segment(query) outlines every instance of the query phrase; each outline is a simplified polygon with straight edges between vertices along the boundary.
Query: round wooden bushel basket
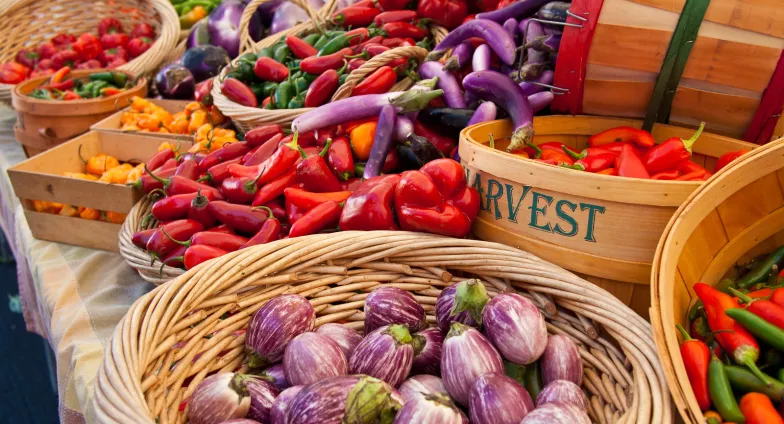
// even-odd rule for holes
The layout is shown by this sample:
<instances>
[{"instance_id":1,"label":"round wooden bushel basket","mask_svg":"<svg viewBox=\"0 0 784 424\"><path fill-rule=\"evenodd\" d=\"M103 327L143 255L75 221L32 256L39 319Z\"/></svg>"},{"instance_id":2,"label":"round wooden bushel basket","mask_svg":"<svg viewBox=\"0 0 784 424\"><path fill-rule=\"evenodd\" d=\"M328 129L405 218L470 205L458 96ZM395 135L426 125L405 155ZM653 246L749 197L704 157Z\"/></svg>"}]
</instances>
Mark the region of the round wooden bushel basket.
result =
<instances>
[{"instance_id":1,"label":"round wooden bushel basket","mask_svg":"<svg viewBox=\"0 0 784 424\"><path fill-rule=\"evenodd\" d=\"M208 373L244 369L244 331L251 315L268 300L283 293L297 293L309 299L317 311L316 325L340 321L360 331L363 326L363 304L368 293L382 285L390 285L412 292L427 311L429 323L434 323L435 300L443 288L470 276L482 279L492 296L513 290L531 299L544 312L550 333L568 335L579 345L585 368L584 388L590 400L589 413L596 423L672 423L671 403L652 340L650 325L605 291L564 270L523 251L495 243L414 233L380 232L343 232L286 239L237 251L203 264L138 299L120 323L107 349L95 383L95 408L99 422L128 423L185 423L187 414L178 409Z\"/></svg>"},{"instance_id":2,"label":"round wooden bushel basket","mask_svg":"<svg viewBox=\"0 0 784 424\"><path fill-rule=\"evenodd\" d=\"M784 138L756 150L739 159L717 174L689 197L672 218L658 246L653 264L654 268L651 278L653 303L651 320L654 327L656 343L666 372L670 389L680 414L686 422L701 423L705 421L690 386L679 348L679 342L675 325L679 323L688 328L687 312L692 303L698 299L691 286L698 282L714 285L726 276L734 278L737 274L736 265L741 265L758 255L767 253L784 244Z\"/></svg>"},{"instance_id":3,"label":"round wooden bushel basket","mask_svg":"<svg viewBox=\"0 0 784 424\"><path fill-rule=\"evenodd\" d=\"M487 145L491 133L497 141L508 137L513 130L509 120L501 120L475 125L462 131L459 153L467 173L468 183L480 191L482 207L472 230L480 239L499 242L534 252L541 257L571 271L609 291L642 316L647 318L650 305L650 271L656 246L667 223L679 205L703 183L633 179L582 172L523 159L502 150L506 145L498 142L495 151ZM578 151L586 147L590 136L614 127L629 126L640 128L642 122L628 119L584 116L546 116L534 118L535 142L560 141ZM718 157L727 152L759 147L753 144L704 132L693 147L693 161L712 171ZM658 142L673 137L688 139L693 133L693 129L657 124L651 133Z\"/></svg>"}]
</instances>

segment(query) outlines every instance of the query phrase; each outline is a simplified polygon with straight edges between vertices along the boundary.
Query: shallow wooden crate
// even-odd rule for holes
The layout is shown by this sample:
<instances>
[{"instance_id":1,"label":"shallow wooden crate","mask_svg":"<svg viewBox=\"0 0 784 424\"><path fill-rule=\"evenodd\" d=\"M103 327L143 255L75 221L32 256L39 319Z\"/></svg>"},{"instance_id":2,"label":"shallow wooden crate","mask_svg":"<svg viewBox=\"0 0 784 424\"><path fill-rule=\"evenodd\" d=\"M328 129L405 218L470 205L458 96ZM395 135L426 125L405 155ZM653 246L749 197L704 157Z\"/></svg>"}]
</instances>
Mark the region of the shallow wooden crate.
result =
<instances>
[{"instance_id":1,"label":"shallow wooden crate","mask_svg":"<svg viewBox=\"0 0 784 424\"><path fill-rule=\"evenodd\" d=\"M508 137L513 129L508 119L471 126L462 131L459 153L467 174L469 183L480 191L482 207L472 230L481 239L498 242L524 249L573 272L607 290L645 318L651 305L649 282L652 261L656 246L667 223L677 208L702 183L634 179L594 174L548 165L518 157L486 146L491 133L496 140ZM627 119L579 116L549 116L534 118L535 142L561 141L579 151L586 147L589 136L617 126L640 126L642 122ZM694 147L694 161L712 170L717 158L726 152L757 147L752 144L704 132ZM689 138L695 130L658 124L653 130L653 135L659 142L671 137Z\"/></svg>"},{"instance_id":2,"label":"shallow wooden crate","mask_svg":"<svg viewBox=\"0 0 784 424\"><path fill-rule=\"evenodd\" d=\"M193 140L193 135L176 134L152 132L130 131L125 131L121 130L121 120L122 114L131 109L129 107L114 113L91 126L89 130L96 131L100 131L113 133L132 134L138 134L147 136L164 138L172 140L179 140L184 139ZM189 101L177 100L149 100L154 104L160 106L167 111L173 114L184 110L186 105L190 103Z\"/></svg>"}]
</instances>

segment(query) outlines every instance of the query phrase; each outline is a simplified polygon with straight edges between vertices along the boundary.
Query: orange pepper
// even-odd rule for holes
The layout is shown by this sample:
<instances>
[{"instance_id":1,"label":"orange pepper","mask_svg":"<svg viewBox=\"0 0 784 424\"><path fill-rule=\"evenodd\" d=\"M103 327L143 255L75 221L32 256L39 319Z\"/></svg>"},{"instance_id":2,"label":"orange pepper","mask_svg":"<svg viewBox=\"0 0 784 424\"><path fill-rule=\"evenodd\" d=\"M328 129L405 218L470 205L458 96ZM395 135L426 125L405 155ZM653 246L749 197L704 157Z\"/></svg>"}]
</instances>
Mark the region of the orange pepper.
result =
<instances>
[{"instance_id":1,"label":"orange pepper","mask_svg":"<svg viewBox=\"0 0 784 424\"><path fill-rule=\"evenodd\" d=\"M369 158L375 135L377 123L375 122L366 122L358 126L357 126L350 131L350 142L354 155L358 160L363 161Z\"/></svg>"},{"instance_id":2,"label":"orange pepper","mask_svg":"<svg viewBox=\"0 0 784 424\"><path fill-rule=\"evenodd\" d=\"M164 150L171 150L175 152L175 154L178 150L178 145L175 145L169 142L162 142L158 147L156 152L160 152Z\"/></svg>"},{"instance_id":3,"label":"orange pepper","mask_svg":"<svg viewBox=\"0 0 784 424\"><path fill-rule=\"evenodd\" d=\"M743 396L740 402L740 409L745 418L747 424L783 424L784 420L773 405L769 397L763 394L752 392Z\"/></svg>"},{"instance_id":4,"label":"orange pepper","mask_svg":"<svg viewBox=\"0 0 784 424\"><path fill-rule=\"evenodd\" d=\"M188 151L189 153L208 152L208 150L206 146L206 142L196 142Z\"/></svg>"},{"instance_id":5,"label":"orange pepper","mask_svg":"<svg viewBox=\"0 0 784 424\"><path fill-rule=\"evenodd\" d=\"M98 220L101 216L100 211L96 209L92 208L85 208L79 213L79 217L83 219L92 220Z\"/></svg>"},{"instance_id":6,"label":"orange pepper","mask_svg":"<svg viewBox=\"0 0 784 424\"><path fill-rule=\"evenodd\" d=\"M161 110L157 110L152 114L157 117L164 126L168 128L168 126L172 123L173 119L172 115L167 111L162 109Z\"/></svg>"},{"instance_id":7,"label":"orange pepper","mask_svg":"<svg viewBox=\"0 0 784 424\"><path fill-rule=\"evenodd\" d=\"M57 214L61 210L63 206L62 204L46 201L37 200L33 200L32 202L34 210L37 212Z\"/></svg>"},{"instance_id":8,"label":"orange pepper","mask_svg":"<svg viewBox=\"0 0 784 424\"><path fill-rule=\"evenodd\" d=\"M70 74L71 68L66 65L55 72L50 79L50 84L58 84L64 82L69 74Z\"/></svg>"},{"instance_id":9,"label":"orange pepper","mask_svg":"<svg viewBox=\"0 0 784 424\"><path fill-rule=\"evenodd\" d=\"M147 100L137 96L132 97L131 105L131 109L136 111L138 112L142 112L149 106L150 102Z\"/></svg>"},{"instance_id":10,"label":"orange pepper","mask_svg":"<svg viewBox=\"0 0 784 424\"><path fill-rule=\"evenodd\" d=\"M129 124L131 123L135 123L137 119L139 114L136 112L126 111L122 113L120 123L123 125Z\"/></svg>"},{"instance_id":11,"label":"orange pepper","mask_svg":"<svg viewBox=\"0 0 784 424\"><path fill-rule=\"evenodd\" d=\"M134 123L130 123L121 127L121 130L124 131L138 131L141 129Z\"/></svg>"},{"instance_id":12,"label":"orange pepper","mask_svg":"<svg viewBox=\"0 0 784 424\"><path fill-rule=\"evenodd\" d=\"M183 118L187 118L186 112L182 111L181 112L177 112L174 114L172 116L174 120Z\"/></svg>"},{"instance_id":13,"label":"orange pepper","mask_svg":"<svg viewBox=\"0 0 784 424\"><path fill-rule=\"evenodd\" d=\"M171 132L164 126L161 126L158 131L160 133L165 133L167 134Z\"/></svg>"},{"instance_id":14,"label":"orange pepper","mask_svg":"<svg viewBox=\"0 0 784 424\"><path fill-rule=\"evenodd\" d=\"M215 137L205 145L207 146L210 152L217 150L223 147L225 144L237 142L236 138L231 137L227 137L223 136L224 137Z\"/></svg>"},{"instance_id":15,"label":"orange pepper","mask_svg":"<svg viewBox=\"0 0 784 424\"><path fill-rule=\"evenodd\" d=\"M704 417L706 421L706 424L720 424L724 421L723 420L720 414L719 414L715 411L709 410L704 413Z\"/></svg>"},{"instance_id":16,"label":"orange pepper","mask_svg":"<svg viewBox=\"0 0 784 424\"><path fill-rule=\"evenodd\" d=\"M193 101L195 102L191 102L186 105L185 110L186 115L191 115L196 111L203 110L202 105L197 102Z\"/></svg>"},{"instance_id":17,"label":"orange pepper","mask_svg":"<svg viewBox=\"0 0 784 424\"><path fill-rule=\"evenodd\" d=\"M70 205L64 205L61 209L59 213L59 215L61 215L71 217L76 217L79 215L77 210L74 206Z\"/></svg>"},{"instance_id":18,"label":"orange pepper","mask_svg":"<svg viewBox=\"0 0 784 424\"><path fill-rule=\"evenodd\" d=\"M205 141L212 137L214 137L214 133L213 128L210 124L204 124L195 131L195 137L197 141Z\"/></svg>"},{"instance_id":19,"label":"orange pepper","mask_svg":"<svg viewBox=\"0 0 784 424\"><path fill-rule=\"evenodd\" d=\"M351 121L343 125L347 133L352 131L357 127L366 123L373 122L377 122L379 118L375 117L372 117L374 118L369 118L358 120Z\"/></svg>"},{"instance_id":20,"label":"orange pepper","mask_svg":"<svg viewBox=\"0 0 784 424\"><path fill-rule=\"evenodd\" d=\"M86 168L87 173L100 176L106 171L120 165L118 160L112 156L101 153L90 158L85 162Z\"/></svg>"},{"instance_id":21,"label":"orange pepper","mask_svg":"<svg viewBox=\"0 0 784 424\"><path fill-rule=\"evenodd\" d=\"M63 176L67 177L92 181L97 181L98 177L94 175L82 173L67 172L63 172Z\"/></svg>"},{"instance_id":22,"label":"orange pepper","mask_svg":"<svg viewBox=\"0 0 784 424\"><path fill-rule=\"evenodd\" d=\"M134 169L133 165L128 163L124 163L105 172L101 176L100 181L118 184L126 183L125 182L127 179L128 174Z\"/></svg>"},{"instance_id":23,"label":"orange pepper","mask_svg":"<svg viewBox=\"0 0 784 424\"><path fill-rule=\"evenodd\" d=\"M138 180L142 176L144 172L144 168L145 164L141 163L132 169L127 175L125 183L132 183Z\"/></svg>"},{"instance_id":24,"label":"orange pepper","mask_svg":"<svg viewBox=\"0 0 784 424\"><path fill-rule=\"evenodd\" d=\"M146 115L141 117L138 121L138 126L143 129L146 129L152 131L158 131L162 124L160 119L154 114Z\"/></svg>"},{"instance_id":25,"label":"orange pepper","mask_svg":"<svg viewBox=\"0 0 784 424\"><path fill-rule=\"evenodd\" d=\"M225 116L219 111L217 107L213 106L212 106L209 113L211 117L212 123L214 125L219 125L225 122L226 120Z\"/></svg>"},{"instance_id":26,"label":"orange pepper","mask_svg":"<svg viewBox=\"0 0 784 424\"><path fill-rule=\"evenodd\" d=\"M207 122L207 113L203 110L197 110L192 113L188 127L188 133L192 133L199 129L203 125Z\"/></svg>"},{"instance_id":27,"label":"orange pepper","mask_svg":"<svg viewBox=\"0 0 784 424\"><path fill-rule=\"evenodd\" d=\"M118 224L122 224L126 218L126 214L110 211L102 212L102 218L107 222Z\"/></svg>"},{"instance_id":28,"label":"orange pepper","mask_svg":"<svg viewBox=\"0 0 784 424\"><path fill-rule=\"evenodd\" d=\"M175 118L169 126L170 132L177 134L189 134L188 130L189 124L188 118L183 115L182 116Z\"/></svg>"},{"instance_id":29,"label":"orange pepper","mask_svg":"<svg viewBox=\"0 0 784 424\"><path fill-rule=\"evenodd\" d=\"M107 87L100 90L101 94L101 95L105 97L109 97L123 92L123 90L117 88L111 87Z\"/></svg>"}]
</instances>

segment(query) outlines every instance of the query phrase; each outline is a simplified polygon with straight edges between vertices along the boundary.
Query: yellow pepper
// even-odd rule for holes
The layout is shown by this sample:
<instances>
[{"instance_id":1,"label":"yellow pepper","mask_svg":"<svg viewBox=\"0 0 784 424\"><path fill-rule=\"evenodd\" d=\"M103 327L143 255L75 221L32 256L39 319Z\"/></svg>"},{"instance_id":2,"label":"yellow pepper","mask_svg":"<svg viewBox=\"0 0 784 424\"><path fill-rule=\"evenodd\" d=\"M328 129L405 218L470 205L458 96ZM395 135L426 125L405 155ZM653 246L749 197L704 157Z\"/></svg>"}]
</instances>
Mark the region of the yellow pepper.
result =
<instances>
[{"instance_id":1,"label":"yellow pepper","mask_svg":"<svg viewBox=\"0 0 784 424\"><path fill-rule=\"evenodd\" d=\"M67 177L92 181L97 181L98 177L94 175L82 173L67 172L63 172L63 176Z\"/></svg>"},{"instance_id":2,"label":"yellow pepper","mask_svg":"<svg viewBox=\"0 0 784 424\"><path fill-rule=\"evenodd\" d=\"M61 209L59 213L59 215L61 215L71 217L76 217L79 215L77 210L74 206L70 205L64 205Z\"/></svg>"},{"instance_id":3,"label":"yellow pepper","mask_svg":"<svg viewBox=\"0 0 784 424\"><path fill-rule=\"evenodd\" d=\"M151 131L158 131L162 124L160 118L154 114L146 114L139 119L137 124L140 128L145 129Z\"/></svg>"},{"instance_id":4,"label":"yellow pepper","mask_svg":"<svg viewBox=\"0 0 784 424\"><path fill-rule=\"evenodd\" d=\"M138 112L142 112L146 109L145 108L149 107L150 102L147 100L137 96L133 96L131 104L131 109L136 111Z\"/></svg>"},{"instance_id":5,"label":"yellow pepper","mask_svg":"<svg viewBox=\"0 0 784 424\"><path fill-rule=\"evenodd\" d=\"M126 182L128 175L134 168L134 166L128 163L124 163L105 172L101 176L100 181L118 184L121 184Z\"/></svg>"},{"instance_id":6,"label":"yellow pepper","mask_svg":"<svg viewBox=\"0 0 784 424\"><path fill-rule=\"evenodd\" d=\"M157 151L160 152L164 150L171 150L177 153L179 146L179 144L175 145L169 142L163 142L158 146Z\"/></svg>"},{"instance_id":7,"label":"yellow pepper","mask_svg":"<svg viewBox=\"0 0 784 424\"><path fill-rule=\"evenodd\" d=\"M121 128L122 131L138 131L141 129L134 123L128 123L130 124L123 125Z\"/></svg>"},{"instance_id":8,"label":"yellow pepper","mask_svg":"<svg viewBox=\"0 0 784 424\"><path fill-rule=\"evenodd\" d=\"M121 119L120 121L123 126L128 124L132 124L135 123L138 117L139 113L136 112L126 111L121 115Z\"/></svg>"},{"instance_id":9,"label":"yellow pepper","mask_svg":"<svg viewBox=\"0 0 784 424\"><path fill-rule=\"evenodd\" d=\"M37 212L46 213L56 214L60 212L64 205L62 204L48 201L34 200L32 202L34 210Z\"/></svg>"},{"instance_id":10,"label":"yellow pepper","mask_svg":"<svg viewBox=\"0 0 784 424\"><path fill-rule=\"evenodd\" d=\"M126 218L126 214L110 211L102 212L102 218L107 222L118 224L122 224Z\"/></svg>"},{"instance_id":11,"label":"yellow pepper","mask_svg":"<svg viewBox=\"0 0 784 424\"><path fill-rule=\"evenodd\" d=\"M208 152L208 150L206 146L206 142L196 142L188 151L189 153Z\"/></svg>"},{"instance_id":12,"label":"yellow pepper","mask_svg":"<svg viewBox=\"0 0 784 424\"><path fill-rule=\"evenodd\" d=\"M90 158L85 162L86 166L86 171L87 173L100 176L104 172L120 165L118 160L114 157L101 153Z\"/></svg>"},{"instance_id":13,"label":"yellow pepper","mask_svg":"<svg viewBox=\"0 0 784 424\"><path fill-rule=\"evenodd\" d=\"M204 124L195 131L195 135L196 141L207 141L210 137L214 136L214 131L212 131L213 127L209 123Z\"/></svg>"},{"instance_id":14,"label":"yellow pepper","mask_svg":"<svg viewBox=\"0 0 784 424\"><path fill-rule=\"evenodd\" d=\"M196 131L203 125L207 122L207 113L203 110L197 110L192 113L188 127L188 133L192 133Z\"/></svg>"},{"instance_id":15,"label":"yellow pepper","mask_svg":"<svg viewBox=\"0 0 784 424\"><path fill-rule=\"evenodd\" d=\"M189 122L187 117L184 115L175 118L169 126L169 130L173 133L178 134L189 134L188 130L189 126Z\"/></svg>"},{"instance_id":16,"label":"yellow pepper","mask_svg":"<svg viewBox=\"0 0 784 424\"><path fill-rule=\"evenodd\" d=\"M161 109L154 112L153 115L158 118L163 125L164 126L168 128L168 126L172 123L173 119L172 115L167 111L163 109Z\"/></svg>"},{"instance_id":17,"label":"yellow pepper","mask_svg":"<svg viewBox=\"0 0 784 424\"><path fill-rule=\"evenodd\" d=\"M186 115L190 116L191 115L196 111L203 110L202 105L197 102L194 101L187 104L184 110Z\"/></svg>"},{"instance_id":18,"label":"yellow pepper","mask_svg":"<svg viewBox=\"0 0 784 424\"><path fill-rule=\"evenodd\" d=\"M85 208L79 213L79 217L83 219L92 220L98 220L101 216L101 214L99 210L91 208Z\"/></svg>"},{"instance_id":19,"label":"yellow pepper","mask_svg":"<svg viewBox=\"0 0 784 424\"><path fill-rule=\"evenodd\" d=\"M140 163L140 164L133 168L133 170L128 173L125 183L128 184L128 183L132 183L138 180L143 175L145 163Z\"/></svg>"}]
</instances>

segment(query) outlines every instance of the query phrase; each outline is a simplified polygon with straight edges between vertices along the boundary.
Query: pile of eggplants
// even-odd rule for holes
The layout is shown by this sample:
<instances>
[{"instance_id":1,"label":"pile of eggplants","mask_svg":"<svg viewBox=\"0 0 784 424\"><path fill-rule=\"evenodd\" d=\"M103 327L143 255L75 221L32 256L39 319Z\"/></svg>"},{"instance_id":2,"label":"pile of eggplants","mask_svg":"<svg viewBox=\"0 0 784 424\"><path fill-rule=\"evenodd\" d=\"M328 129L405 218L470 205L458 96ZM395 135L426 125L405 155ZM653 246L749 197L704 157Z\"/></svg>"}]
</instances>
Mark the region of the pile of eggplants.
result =
<instances>
[{"instance_id":1,"label":"pile of eggplants","mask_svg":"<svg viewBox=\"0 0 784 424\"><path fill-rule=\"evenodd\" d=\"M409 292L393 287L381 287L366 296L364 308L365 337L347 325L331 323L315 328L315 310L308 300L298 295L290 294L272 298L253 315L245 334L248 374L224 372L209 376L197 386L186 405L190 424L219 424L225 422L275 424L340 424L344 423L445 424L498 424L574 424L591 423L586 412L587 398L580 386L583 379L583 367L577 346L568 336L548 335L542 314L528 298L514 293L501 293L490 299L482 281L471 279L447 287L438 297L435 309L437 326L429 326L424 308Z\"/></svg>"}]
</instances>

